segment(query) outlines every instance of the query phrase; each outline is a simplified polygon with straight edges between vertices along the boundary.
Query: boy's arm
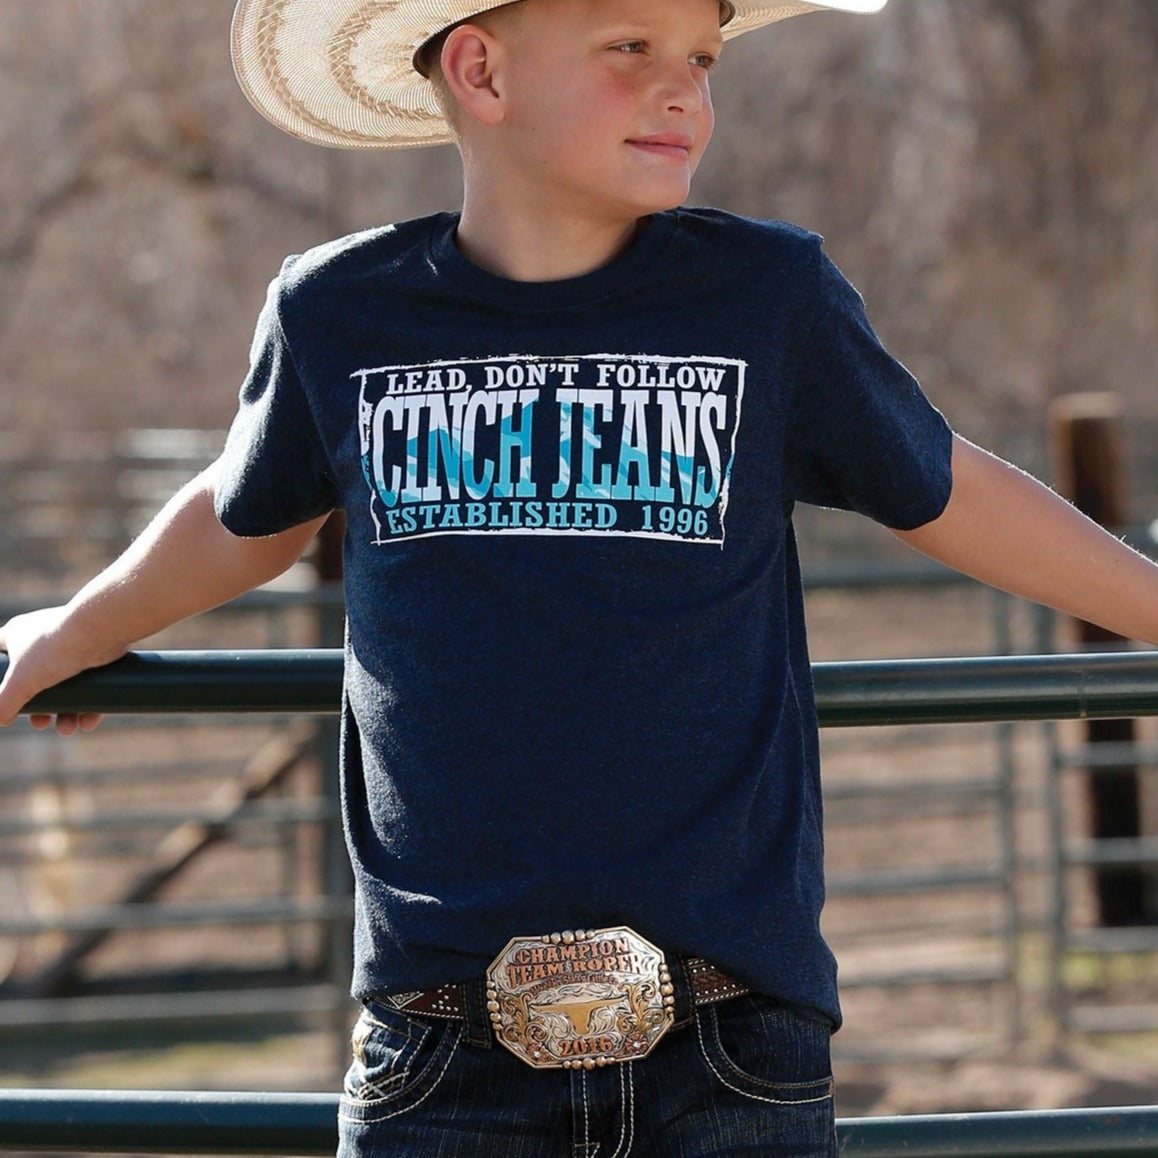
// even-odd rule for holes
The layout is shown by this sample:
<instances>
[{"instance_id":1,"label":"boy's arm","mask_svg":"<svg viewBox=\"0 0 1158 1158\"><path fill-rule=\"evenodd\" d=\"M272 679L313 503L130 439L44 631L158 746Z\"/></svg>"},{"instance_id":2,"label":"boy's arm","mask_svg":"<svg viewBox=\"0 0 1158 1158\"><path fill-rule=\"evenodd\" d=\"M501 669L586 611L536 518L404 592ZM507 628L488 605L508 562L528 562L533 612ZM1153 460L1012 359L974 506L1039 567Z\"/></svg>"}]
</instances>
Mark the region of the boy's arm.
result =
<instances>
[{"instance_id":1,"label":"boy's arm","mask_svg":"<svg viewBox=\"0 0 1158 1158\"><path fill-rule=\"evenodd\" d=\"M0 649L9 653L9 667L0 688L0 726L9 725L32 696L84 670L119 659L131 645L183 619L219 605L277 576L297 561L323 520L319 519L268 537L244 538L233 535L219 522L214 509L215 467L210 467L176 494L141 535L115 562L84 587L67 605L19 615L0 628ZM100 717L67 715L58 718L57 729L65 734L94 726ZM46 727L52 718L33 716L34 726Z\"/></svg>"},{"instance_id":2,"label":"boy's arm","mask_svg":"<svg viewBox=\"0 0 1158 1158\"><path fill-rule=\"evenodd\" d=\"M1124 637L1158 644L1158 567L1091 521L1045 486L1014 467L956 436L953 448L953 485L950 499L941 517L915 530L894 533L905 542L937 560L989 584L1107 628Z\"/></svg>"}]
</instances>

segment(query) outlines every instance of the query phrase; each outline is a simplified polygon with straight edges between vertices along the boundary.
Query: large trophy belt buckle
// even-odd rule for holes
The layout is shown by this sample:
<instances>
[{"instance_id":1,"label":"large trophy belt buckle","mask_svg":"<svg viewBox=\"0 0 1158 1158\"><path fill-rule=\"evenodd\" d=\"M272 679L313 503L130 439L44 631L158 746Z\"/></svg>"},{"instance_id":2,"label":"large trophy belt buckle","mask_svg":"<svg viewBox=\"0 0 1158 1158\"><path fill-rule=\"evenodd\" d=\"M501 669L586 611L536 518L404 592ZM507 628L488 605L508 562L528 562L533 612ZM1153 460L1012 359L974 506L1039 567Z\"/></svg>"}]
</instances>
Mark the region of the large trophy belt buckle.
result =
<instances>
[{"instance_id":1,"label":"large trophy belt buckle","mask_svg":"<svg viewBox=\"0 0 1158 1158\"><path fill-rule=\"evenodd\" d=\"M673 1023L674 990L662 951L627 927L513 938L487 970L487 1005L496 1036L505 1047L533 1068L592 1068L646 1057Z\"/></svg>"}]
</instances>

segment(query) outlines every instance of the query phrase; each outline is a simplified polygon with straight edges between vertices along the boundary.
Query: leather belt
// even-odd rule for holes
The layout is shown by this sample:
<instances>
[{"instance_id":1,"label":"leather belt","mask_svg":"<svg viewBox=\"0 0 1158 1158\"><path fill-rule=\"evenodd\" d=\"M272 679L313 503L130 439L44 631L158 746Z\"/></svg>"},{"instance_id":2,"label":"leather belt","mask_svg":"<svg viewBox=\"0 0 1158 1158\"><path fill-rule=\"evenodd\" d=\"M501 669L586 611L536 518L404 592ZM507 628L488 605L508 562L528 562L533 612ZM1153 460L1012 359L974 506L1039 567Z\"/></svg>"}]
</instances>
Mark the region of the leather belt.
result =
<instances>
[{"instance_id":1,"label":"leather belt","mask_svg":"<svg viewBox=\"0 0 1158 1158\"><path fill-rule=\"evenodd\" d=\"M486 1014L497 1042L535 1069L593 1067L643 1059L674 1024L676 999L674 978L661 950L627 926L593 930L578 930L512 939L487 970L485 982ZM438 1018L472 1021L472 997L478 1001L479 985L460 983L414 993L396 994L383 999L397 1010ZM700 957L682 961L692 1006L701 1006L749 993L749 989Z\"/></svg>"},{"instance_id":2,"label":"leather belt","mask_svg":"<svg viewBox=\"0 0 1158 1158\"><path fill-rule=\"evenodd\" d=\"M453 983L418 992L393 994L378 999L400 1011L428 1017L465 1020L467 1016L469 987L467 983ZM682 958L693 1005L697 1007L715 1003L750 993L752 989L727 975L704 958Z\"/></svg>"}]
</instances>

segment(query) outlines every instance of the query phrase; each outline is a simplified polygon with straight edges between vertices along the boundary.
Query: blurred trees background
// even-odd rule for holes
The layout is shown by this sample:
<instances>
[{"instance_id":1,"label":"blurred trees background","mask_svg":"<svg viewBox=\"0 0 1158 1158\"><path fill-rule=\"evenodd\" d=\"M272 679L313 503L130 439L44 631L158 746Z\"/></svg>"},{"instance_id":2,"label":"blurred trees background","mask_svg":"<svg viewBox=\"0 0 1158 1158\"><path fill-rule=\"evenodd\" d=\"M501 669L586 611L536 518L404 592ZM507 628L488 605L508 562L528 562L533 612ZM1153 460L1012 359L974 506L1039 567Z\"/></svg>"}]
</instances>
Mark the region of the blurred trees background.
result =
<instances>
[{"instance_id":1,"label":"blurred trees background","mask_svg":"<svg viewBox=\"0 0 1158 1158\"><path fill-rule=\"evenodd\" d=\"M866 296L877 329L964 433L1026 461L1026 430L1040 430L1049 398L1073 390L1116 390L1140 431L1158 415L1158 0L893 0L880 18L811 15L731 41L714 85L720 126L697 182L694 199L755 215L786 217L825 234L830 251ZM258 309L282 257L338 233L457 204L457 159L450 148L357 155L317 149L286 138L251 111L232 79L227 53L232 0L0 0L0 389L6 434L51 453L60 438L136 426L227 426Z\"/></svg>"}]
</instances>

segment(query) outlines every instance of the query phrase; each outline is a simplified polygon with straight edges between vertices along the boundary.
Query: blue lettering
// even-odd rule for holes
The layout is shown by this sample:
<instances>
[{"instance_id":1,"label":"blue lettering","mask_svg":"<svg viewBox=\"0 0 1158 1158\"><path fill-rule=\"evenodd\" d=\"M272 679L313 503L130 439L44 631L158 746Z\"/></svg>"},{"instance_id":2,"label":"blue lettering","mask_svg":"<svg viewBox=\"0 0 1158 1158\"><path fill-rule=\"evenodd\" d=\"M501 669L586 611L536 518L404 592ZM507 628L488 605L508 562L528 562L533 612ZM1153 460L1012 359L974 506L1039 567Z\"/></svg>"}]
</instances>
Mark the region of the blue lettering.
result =
<instances>
[{"instance_id":1,"label":"blue lettering","mask_svg":"<svg viewBox=\"0 0 1158 1158\"><path fill-rule=\"evenodd\" d=\"M651 482L648 457L648 443L646 423L646 408L649 397L648 391L623 391L621 399L626 408L624 418L617 477L610 497L621 500L649 500L655 498L655 489ZM634 467L638 484L633 488L629 480L629 474Z\"/></svg>"},{"instance_id":2,"label":"blue lettering","mask_svg":"<svg viewBox=\"0 0 1158 1158\"><path fill-rule=\"evenodd\" d=\"M534 406L539 397L538 389L504 392L497 396L501 407L499 454L499 474L493 492L496 497L509 498L517 494L521 498L534 497L536 491L532 479L532 438ZM512 458L517 455L519 460L517 489L512 483ZM519 429L514 428L514 414L516 406L520 407L522 420Z\"/></svg>"},{"instance_id":3,"label":"blue lettering","mask_svg":"<svg viewBox=\"0 0 1158 1158\"><path fill-rule=\"evenodd\" d=\"M576 497L586 499L602 499L611 498L611 466L605 463L601 468L598 481L595 480L595 453L602 445L602 436L595 431L597 409L605 422L611 419L614 396L612 390L581 390L577 393L582 404L582 433L581 478L575 490Z\"/></svg>"}]
</instances>

